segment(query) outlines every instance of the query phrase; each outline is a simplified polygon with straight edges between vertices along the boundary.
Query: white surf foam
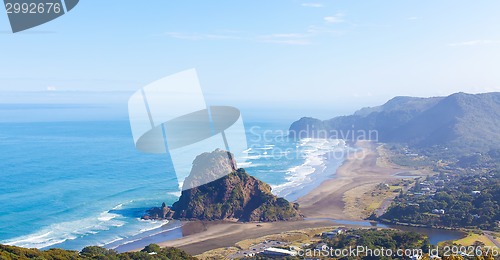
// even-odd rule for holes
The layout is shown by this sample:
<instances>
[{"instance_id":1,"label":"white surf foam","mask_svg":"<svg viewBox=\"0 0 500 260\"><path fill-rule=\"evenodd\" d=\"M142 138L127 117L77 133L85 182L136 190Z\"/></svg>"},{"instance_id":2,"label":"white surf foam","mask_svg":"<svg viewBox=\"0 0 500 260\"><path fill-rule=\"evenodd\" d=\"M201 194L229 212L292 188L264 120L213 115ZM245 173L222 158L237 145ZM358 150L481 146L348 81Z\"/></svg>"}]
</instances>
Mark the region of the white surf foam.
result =
<instances>
[{"instance_id":1,"label":"white surf foam","mask_svg":"<svg viewBox=\"0 0 500 260\"><path fill-rule=\"evenodd\" d=\"M323 172L326 168L326 164L327 160L325 155L336 150L343 149L345 144L341 140L319 139L306 138L301 140L297 148L301 150L302 155L304 159L304 163L298 166L291 167L287 172L285 178L287 182L282 184L273 186L272 189L273 193L279 196L285 197L294 191L296 188L306 184L312 182L313 180L311 175L317 171Z\"/></svg>"},{"instance_id":2,"label":"white surf foam","mask_svg":"<svg viewBox=\"0 0 500 260\"><path fill-rule=\"evenodd\" d=\"M269 150L273 149L274 146L266 146L264 147L259 147L255 148L255 147L252 149L259 150Z\"/></svg>"},{"instance_id":3,"label":"white surf foam","mask_svg":"<svg viewBox=\"0 0 500 260\"><path fill-rule=\"evenodd\" d=\"M0 242L4 244L30 248L43 248L64 242L68 240L72 240L82 236L96 234L104 230L108 230L113 227L120 227L124 225L124 221L116 219L119 215L106 211L101 213L96 217L90 217L78 220L56 223L31 234L18 237Z\"/></svg>"},{"instance_id":4,"label":"white surf foam","mask_svg":"<svg viewBox=\"0 0 500 260\"><path fill-rule=\"evenodd\" d=\"M111 213L108 211L104 211L106 212L102 212L98 218L98 220L104 222L109 221L119 216L118 214Z\"/></svg>"},{"instance_id":5,"label":"white surf foam","mask_svg":"<svg viewBox=\"0 0 500 260\"><path fill-rule=\"evenodd\" d=\"M252 162L238 162L237 164L238 168L251 168L252 166Z\"/></svg>"},{"instance_id":6,"label":"white surf foam","mask_svg":"<svg viewBox=\"0 0 500 260\"><path fill-rule=\"evenodd\" d=\"M148 220L136 219L139 220L141 222L143 222L148 223L147 227L141 228L137 234L135 234L135 235L156 229L157 229L163 226L164 225L169 223L169 221L167 220L156 221L154 220Z\"/></svg>"},{"instance_id":7,"label":"white surf foam","mask_svg":"<svg viewBox=\"0 0 500 260\"><path fill-rule=\"evenodd\" d=\"M176 191L168 192L166 193L172 195L176 197L180 197L181 195L181 190Z\"/></svg>"},{"instance_id":8,"label":"white surf foam","mask_svg":"<svg viewBox=\"0 0 500 260\"><path fill-rule=\"evenodd\" d=\"M257 160L261 158L261 155L250 155L241 157L243 159L253 160Z\"/></svg>"}]
</instances>

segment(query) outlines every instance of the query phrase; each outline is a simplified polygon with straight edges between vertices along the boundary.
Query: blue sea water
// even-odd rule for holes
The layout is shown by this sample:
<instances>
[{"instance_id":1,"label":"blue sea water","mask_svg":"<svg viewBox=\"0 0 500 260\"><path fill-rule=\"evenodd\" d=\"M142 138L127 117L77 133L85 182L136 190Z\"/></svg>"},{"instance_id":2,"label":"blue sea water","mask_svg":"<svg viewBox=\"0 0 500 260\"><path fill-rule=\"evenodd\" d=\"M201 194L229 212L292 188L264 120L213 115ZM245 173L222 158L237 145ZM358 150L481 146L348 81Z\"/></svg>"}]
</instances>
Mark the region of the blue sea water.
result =
<instances>
[{"instance_id":1,"label":"blue sea water","mask_svg":"<svg viewBox=\"0 0 500 260\"><path fill-rule=\"evenodd\" d=\"M179 195L178 182L171 163L166 155L145 154L135 149L128 121L108 122L56 122L34 123L0 123L0 243L33 248L57 247L78 250L89 245L115 247L163 232L166 227L160 228L167 222L139 220L146 210L163 202L170 204L176 201ZM322 169L326 163L321 156L337 145L343 145L308 140L297 142L286 138L287 122L277 123L250 123L246 125L249 148L247 161L238 166L246 168L247 172L272 185L278 195L293 198L298 196L292 192L302 185L312 182L311 173L316 169ZM169 223L168 228L174 231L180 227L179 223ZM170 234L180 235L179 230Z\"/></svg>"}]
</instances>

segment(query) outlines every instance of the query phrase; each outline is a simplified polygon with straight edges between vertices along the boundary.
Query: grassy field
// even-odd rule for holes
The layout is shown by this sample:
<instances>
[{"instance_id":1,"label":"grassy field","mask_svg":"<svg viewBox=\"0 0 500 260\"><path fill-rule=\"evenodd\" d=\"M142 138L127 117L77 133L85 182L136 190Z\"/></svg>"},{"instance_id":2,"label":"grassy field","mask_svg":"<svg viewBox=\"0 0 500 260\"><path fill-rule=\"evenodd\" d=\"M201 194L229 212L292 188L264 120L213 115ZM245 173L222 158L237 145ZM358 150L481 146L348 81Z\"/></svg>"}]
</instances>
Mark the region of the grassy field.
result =
<instances>
[{"instance_id":1,"label":"grassy field","mask_svg":"<svg viewBox=\"0 0 500 260\"><path fill-rule=\"evenodd\" d=\"M274 240L292 243L289 245L299 246L304 243L310 243L319 240L319 238L314 238L315 235L334 229L333 227L325 227L323 228L313 228L301 230L285 232L280 234L275 234L262 237L255 239L244 240L237 243L236 242L236 246L242 249L247 249L251 246L268 240Z\"/></svg>"},{"instance_id":2,"label":"grassy field","mask_svg":"<svg viewBox=\"0 0 500 260\"><path fill-rule=\"evenodd\" d=\"M483 243L487 246L495 246L495 245L489 238L484 235L482 235L474 233L468 233L470 234L466 237L462 239L453 241L453 243L459 244L464 246L468 246L472 245L477 241L479 241Z\"/></svg>"},{"instance_id":3,"label":"grassy field","mask_svg":"<svg viewBox=\"0 0 500 260\"><path fill-rule=\"evenodd\" d=\"M343 199L345 206L345 210L347 215L353 218L364 219L370 216L373 212L381 207L385 200L391 200L395 198L403 187L403 182L400 180L392 180L387 182L387 184L383 183L362 185L346 192Z\"/></svg>"},{"instance_id":4,"label":"grassy field","mask_svg":"<svg viewBox=\"0 0 500 260\"><path fill-rule=\"evenodd\" d=\"M499 243L500 243L500 233L493 233L493 236L495 240Z\"/></svg>"},{"instance_id":5,"label":"grassy field","mask_svg":"<svg viewBox=\"0 0 500 260\"><path fill-rule=\"evenodd\" d=\"M320 240L320 238L315 236L324 232L329 231L336 227L324 227L322 228L312 228L300 230L285 232L279 234L275 234L261 237L254 239L250 239L241 241L236 243L236 247L232 247L222 248L211 250L204 253L196 256L199 259L225 259L225 257L234 253L240 250L246 250L250 247L257 244L261 243L267 240L274 240L278 241L289 242L289 246L301 247L302 244L316 242Z\"/></svg>"},{"instance_id":6,"label":"grassy field","mask_svg":"<svg viewBox=\"0 0 500 260\"><path fill-rule=\"evenodd\" d=\"M202 260L215 259L225 259L226 257L227 256L235 253L241 249L234 247L229 247L227 248L222 248L211 250L199 255L196 255L195 257Z\"/></svg>"}]
</instances>

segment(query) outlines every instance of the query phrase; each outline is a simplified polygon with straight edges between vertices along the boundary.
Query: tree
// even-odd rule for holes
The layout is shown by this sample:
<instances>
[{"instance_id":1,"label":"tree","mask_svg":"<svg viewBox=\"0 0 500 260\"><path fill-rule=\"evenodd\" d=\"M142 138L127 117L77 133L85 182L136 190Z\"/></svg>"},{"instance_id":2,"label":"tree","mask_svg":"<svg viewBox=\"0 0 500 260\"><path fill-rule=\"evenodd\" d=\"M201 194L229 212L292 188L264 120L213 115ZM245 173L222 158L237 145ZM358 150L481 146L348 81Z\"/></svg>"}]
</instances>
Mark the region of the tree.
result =
<instances>
[{"instance_id":1,"label":"tree","mask_svg":"<svg viewBox=\"0 0 500 260\"><path fill-rule=\"evenodd\" d=\"M98 246L90 246L83 248L80 253L82 256L87 257L92 257L96 258L103 257L112 257L117 255L117 253L115 250L103 248Z\"/></svg>"},{"instance_id":2,"label":"tree","mask_svg":"<svg viewBox=\"0 0 500 260\"><path fill-rule=\"evenodd\" d=\"M153 253L153 252L156 253L160 252L161 249L159 245L155 244L150 244L147 246L142 250L141 250L142 252Z\"/></svg>"}]
</instances>

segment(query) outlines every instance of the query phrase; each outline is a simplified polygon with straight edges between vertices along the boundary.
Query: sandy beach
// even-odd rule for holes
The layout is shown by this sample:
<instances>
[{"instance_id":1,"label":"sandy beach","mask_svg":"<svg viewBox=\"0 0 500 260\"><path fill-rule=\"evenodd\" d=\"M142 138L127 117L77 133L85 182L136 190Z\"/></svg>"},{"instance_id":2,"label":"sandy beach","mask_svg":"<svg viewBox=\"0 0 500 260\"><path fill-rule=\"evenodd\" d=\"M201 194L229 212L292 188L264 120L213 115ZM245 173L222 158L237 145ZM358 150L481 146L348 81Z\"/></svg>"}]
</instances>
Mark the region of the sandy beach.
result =
<instances>
[{"instance_id":1,"label":"sandy beach","mask_svg":"<svg viewBox=\"0 0 500 260\"><path fill-rule=\"evenodd\" d=\"M404 171L408 171L408 169L392 164L388 161L383 149L377 146L377 144L369 141L358 141L356 146L359 150L348 155L342 166L337 169L335 177L329 180L324 181L321 185L306 195L298 199L301 210L308 218L327 218L353 220L360 220L364 217L351 208L356 208L355 202L363 197L365 193L370 191L377 185L391 179L395 179L394 174Z\"/></svg>"},{"instance_id":2,"label":"sandy beach","mask_svg":"<svg viewBox=\"0 0 500 260\"><path fill-rule=\"evenodd\" d=\"M162 247L168 246L181 248L191 254L196 255L213 249L234 246L235 243L242 240L256 238L268 235L275 234L291 230L331 226L333 222L326 220L313 220L310 221L276 222L272 223L244 223L204 222L196 222L188 223L184 228L193 233L180 239L158 243ZM195 232L191 225L194 225Z\"/></svg>"},{"instance_id":3,"label":"sandy beach","mask_svg":"<svg viewBox=\"0 0 500 260\"><path fill-rule=\"evenodd\" d=\"M169 246L178 247L192 254L199 254L209 250L232 246L239 241L292 230L329 226L333 225L332 221L326 219L360 220L364 218L358 211L350 209L357 206L350 204L360 199L377 184L392 179L398 178L394 174L409 170L389 163L385 152L375 142L361 141L355 146L359 149L347 156L342 166L328 168L324 171L331 171L332 178L323 182L316 188L304 196L300 197L297 201L300 205L301 212L306 216L307 220L290 222L260 223L203 222L189 222L183 226L183 238L157 243L161 246Z\"/></svg>"}]
</instances>

